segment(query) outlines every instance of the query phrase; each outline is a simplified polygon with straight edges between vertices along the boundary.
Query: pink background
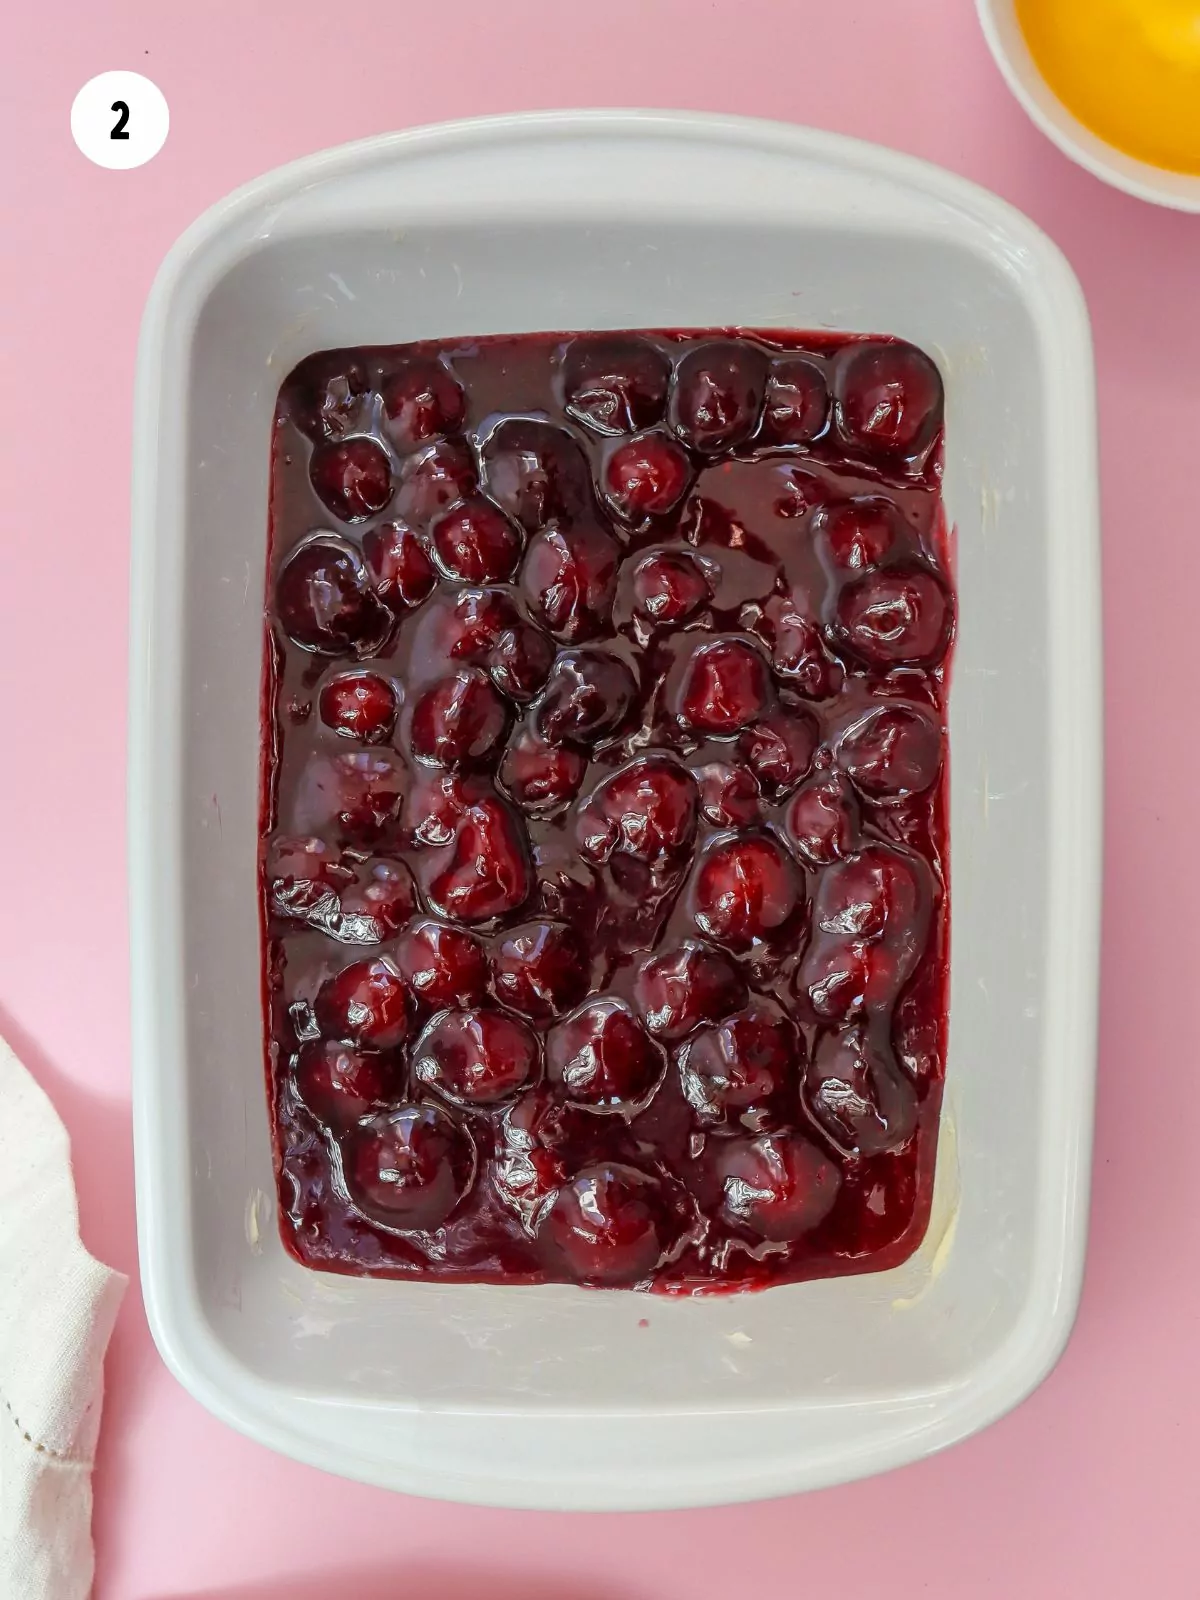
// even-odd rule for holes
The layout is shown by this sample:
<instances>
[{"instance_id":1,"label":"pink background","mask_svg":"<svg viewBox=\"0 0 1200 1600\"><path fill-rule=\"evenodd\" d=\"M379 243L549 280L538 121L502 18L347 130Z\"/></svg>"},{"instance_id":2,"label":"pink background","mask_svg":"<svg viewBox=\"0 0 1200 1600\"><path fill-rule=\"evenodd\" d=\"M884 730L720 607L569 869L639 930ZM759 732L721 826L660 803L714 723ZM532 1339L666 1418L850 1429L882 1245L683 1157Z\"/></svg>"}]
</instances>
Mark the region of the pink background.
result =
<instances>
[{"instance_id":1,"label":"pink background","mask_svg":"<svg viewBox=\"0 0 1200 1600\"><path fill-rule=\"evenodd\" d=\"M1090 302L1098 354L1109 662L1106 916L1093 1240L1079 1327L1057 1372L1019 1412L947 1455L872 1482L789 1501L695 1513L600 1517L500 1513L391 1497L279 1459L213 1421L161 1367L133 1286L116 1331L96 1486L97 1600L318 1600L469 1600L694 1600L731 1593L919 1597L1193 1596L1200 1593L1193 1458L1200 1403L1200 1187L1195 1180L1200 1074L1184 999L1196 986L1200 855L1191 843L1200 759L1195 694L1196 584L1200 574L1200 219L1156 210L1109 190L1068 164L1024 119L988 59L970 1L812 0L507 0L496 4L247 4L245 0L43 0L6 9L6 155L0 175L0 680L11 733L0 796L0 1024L59 1105L72 1133L86 1242L107 1261L136 1272L130 1143L123 793L130 392L138 318L157 263L183 226L235 185L297 154L401 125L516 108L608 104L676 106L751 113L851 132L938 161L1000 192L1044 226L1073 260ZM167 94L173 125L165 150L144 169L113 173L90 166L70 142L68 108L84 80L114 67L146 71Z\"/></svg>"}]
</instances>

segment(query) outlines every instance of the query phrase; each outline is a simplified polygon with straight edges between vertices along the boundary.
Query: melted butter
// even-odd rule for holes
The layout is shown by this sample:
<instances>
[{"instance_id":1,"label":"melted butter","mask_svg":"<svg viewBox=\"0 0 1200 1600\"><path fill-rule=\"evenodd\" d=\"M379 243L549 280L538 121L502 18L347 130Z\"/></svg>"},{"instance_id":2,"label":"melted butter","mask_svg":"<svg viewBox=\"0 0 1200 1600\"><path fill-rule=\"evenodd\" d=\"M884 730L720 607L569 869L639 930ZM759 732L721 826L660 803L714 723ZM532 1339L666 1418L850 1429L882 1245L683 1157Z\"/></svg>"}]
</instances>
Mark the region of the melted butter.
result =
<instances>
[{"instance_id":1,"label":"melted butter","mask_svg":"<svg viewBox=\"0 0 1200 1600\"><path fill-rule=\"evenodd\" d=\"M1031 52L1049 87L1068 109L1095 134L1124 153L1158 167L1183 173L1200 174L1200 0L1015 0L1018 18Z\"/></svg>"}]
</instances>

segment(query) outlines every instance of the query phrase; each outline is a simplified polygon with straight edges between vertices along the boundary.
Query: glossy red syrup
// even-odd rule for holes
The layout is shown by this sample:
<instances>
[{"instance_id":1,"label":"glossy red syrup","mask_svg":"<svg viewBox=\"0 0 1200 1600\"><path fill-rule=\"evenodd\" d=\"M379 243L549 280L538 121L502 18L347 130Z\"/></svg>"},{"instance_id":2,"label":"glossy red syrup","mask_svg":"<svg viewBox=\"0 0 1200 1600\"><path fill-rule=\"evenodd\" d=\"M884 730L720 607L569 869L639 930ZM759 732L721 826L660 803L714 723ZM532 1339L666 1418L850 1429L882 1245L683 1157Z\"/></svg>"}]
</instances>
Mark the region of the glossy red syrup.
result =
<instances>
[{"instance_id":1,"label":"glossy red syrup","mask_svg":"<svg viewBox=\"0 0 1200 1600\"><path fill-rule=\"evenodd\" d=\"M269 1080L284 1243L301 1262L327 1270L401 1277L636 1286L677 1293L748 1287L896 1265L918 1244L928 1220L945 1049L947 976L946 675L956 613L940 502L942 386L924 354L893 339L722 330L488 338L326 352L302 362L281 388L273 435L261 855Z\"/></svg>"}]
</instances>

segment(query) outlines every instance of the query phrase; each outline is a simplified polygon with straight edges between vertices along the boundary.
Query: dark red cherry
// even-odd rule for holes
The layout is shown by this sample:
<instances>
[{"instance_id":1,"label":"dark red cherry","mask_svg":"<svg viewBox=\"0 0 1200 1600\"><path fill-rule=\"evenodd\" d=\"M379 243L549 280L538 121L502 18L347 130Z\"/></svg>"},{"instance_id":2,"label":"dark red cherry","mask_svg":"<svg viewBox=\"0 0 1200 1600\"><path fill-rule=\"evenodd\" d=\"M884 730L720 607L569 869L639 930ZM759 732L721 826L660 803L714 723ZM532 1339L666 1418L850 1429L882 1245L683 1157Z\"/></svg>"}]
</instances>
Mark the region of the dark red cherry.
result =
<instances>
[{"instance_id":1,"label":"dark red cherry","mask_svg":"<svg viewBox=\"0 0 1200 1600\"><path fill-rule=\"evenodd\" d=\"M632 582L634 603L639 613L653 623L672 626L684 621L711 602L711 592L708 580L695 558L688 554L676 551L658 551L649 555L637 565Z\"/></svg>"},{"instance_id":2,"label":"dark red cherry","mask_svg":"<svg viewBox=\"0 0 1200 1600\"><path fill-rule=\"evenodd\" d=\"M503 739L507 722L507 714L502 700L486 673L475 667L463 667L425 692L413 708L410 731L411 748L416 758L433 765L451 767L476 763L487 758Z\"/></svg>"},{"instance_id":3,"label":"dark red cherry","mask_svg":"<svg viewBox=\"0 0 1200 1600\"><path fill-rule=\"evenodd\" d=\"M901 514L893 502L876 497L853 500L821 510L814 522L814 532L817 544L831 569L837 573L860 573L878 565L906 543L910 536Z\"/></svg>"},{"instance_id":4,"label":"dark red cherry","mask_svg":"<svg viewBox=\"0 0 1200 1600\"><path fill-rule=\"evenodd\" d=\"M393 964L382 956L352 962L323 984L316 997L314 1011L318 1025L326 1035L382 1050L393 1048L402 1043L408 1034L407 987Z\"/></svg>"},{"instance_id":5,"label":"dark red cherry","mask_svg":"<svg viewBox=\"0 0 1200 1600\"><path fill-rule=\"evenodd\" d=\"M835 378L835 415L839 432L847 445L863 454L913 459L930 446L942 423L943 385L936 366L921 350L900 341L864 341L848 346L839 358Z\"/></svg>"},{"instance_id":6,"label":"dark red cherry","mask_svg":"<svg viewBox=\"0 0 1200 1600\"><path fill-rule=\"evenodd\" d=\"M860 815L858 803L847 781L838 773L824 773L816 776L796 793L787 814L787 831L803 857L815 865L827 865L850 854L858 843L860 832Z\"/></svg>"},{"instance_id":7,"label":"dark red cherry","mask_svg":"<svg viewBox=\"0 0 1200 1600\"><path fill-rule=\"evenodd\" d=\"M700 931L716 941L738 948L773 935L787 923L801 901L801 886L796 865L786 850L769 834L743 834L713 845L701 862L694 886L693 916Z\"/></svg>"},{"instance_id":8,"label":"dark red cherry","mask_svg":"<svg viewBox=\"0 0 1200 1600\"><path fill-rule=\"evenodd\" d=\"M352 871L341 864L339 853L319 838L278 835L271 842L265 865L265 875L271 912L277 915L301 920L320 927L334 920L339 912L338 891L352 876Z\"/></svg>"},{"instance_id":9,"label":"dark red cherry","mask_svg":"<svg viewBox=\"0 0 1200 1600\"><path fill-rule=\"evenodd\" d=\"M458 824L470 808L493 793L491 783L479 773L433 769L417 765L413 768L411 785L402 815L402 826L414 845L445 845L452 841Z\"/></svg>"},{"instance_id":10,"label":"dark red cherry","mask_svg":"<svg viewBox=\"0 0 1200 1600\"><path fill-rule=\"evenodd\" d=\"M805 1063L803 1040L784 1010L758 997L746 1009L698 1032L678 1055L684 1096L702 1123L738 1123L755 1131L765 1126L789 1085L798 1082Z\"/></svg>"},{"instance_id":11,"label":"dark red cherry","mask_svg":"<svg viewBox=\"0 0 1200 1600\"><path fill-rule=\"evenodd\" d=\"M406 789L403 765L394 751L378 748L313 754L300 774L293 799L291 825L297 833L320 835L334 833L350 842L374 843L398 817Z\"/></svg>"},{"instance_id":12,"label":"dark red cherry","mask_svg":"<svg viewBox=\"0 0 1200 1600\"><path fill-rule=\"evenodd\" d=\"M560 652L551 670L535 710L536 724L543 737L551 744L574 743L589 746L616 731L624 720L637 693L637 683L628 665L614 653L597 647Z\"/></svg>"},{"instance_id":13,"label":"dark red cherry","mask_svg":"<svg viewBox=\"0 0 1200 1600\"><path fill-rule=\"evenodd\" d=\"M946 653L952 621L951 602L941 582L926 568L910 567L871 571L843 588L836 605L835 634L843 644L870 665L885 668L901 665L936 665Z\"/></svg>"},{"instance_id":14,"label":"dark red cherry","mask_svg":"<svg viewBox=\"0 0 1200 1600\"><path fill-rule=\"evenodd\" d=\"M581 1169L558 1193L542 1220L540 1236L556 1258L562 1259L572 1277L581 1282L608 1286L633 1283L650 1275L663 1259L669 1246L668 1211L658 1181L636 1169L619 1163L606 1163Z\"/></svg>"},{"instance_id":15,"label":"dark red cherry","mask_svg":"<svg viewBox=\"0 0 1200 1600\"><path fill-rule=\"evenodd\" d=\"M837 1024L863 1014L867 1005L867 993L874 977L877 991L883 980L886 994L893 995L895 966L886 948L847 938L817 936L809 946L797 979L798 990L813 1019Z\"/></svg>"},{"instance_id":16,"label":"dark red cherry","mask_svg":"<svg viewBox=\"0 0 1200 1600\"><path fill-rule=\"evenodd\" d=\"M796 706L780 707L753 724L740 735L738 748L764 793L777 798L788 793L808 774L820 740L820 732L815 720L810 714Z\"/></svg>"},{"instance_id":17,"label":"dark red cherry","mask_svg":"<svg viewBox=\"0 0 1200 1600\"><path fill-rule=\"evenodd\" d=\"M531 1018L540 1019L559 1016L580 1002L588 992L591 960L583 940L574 929L560 923L542 921L525 924L507 931L496 948L493 961L495 995L504 1005Z\"/></svg>"},{"instance_id":18,"label":"dark red cherry","mask_svg":"<svg viewBox=\"0 0 1200 1600\"><path fill-rule=\"evenodd\" d=\"M539 1071L538 1038L526 1024L497 1010L476 1008L445 1012L432 1019L413 1047L411 1059L414 1078L456 1104L491 1105L510 1097L533 1082Z\"/></svg>"},{"instance_id":19,"label":"dark red cherry","mask_svg":"<svg viewBox=\"0 0 1200 1600\"><path fill-rule=\"evenodd\" d=\"M363 550L371 583L379 597L395 612L421 604L432 591L437 581L435 569L418 535L403 522L391 522L367 531L363 539Z\"/></svg>"},{"instance_id":20,"label":"dark red cherry","mask_svg":"<svg viewBox=\"0 0 1200 1600\"><path fill-rule=\"evenodd\" d=\"M359 362L349 358L344 353L330 352L308 358L294 372L287 385L296 397L293 403L292 416L298 426L315 441L338 440L369 425L370 387L365 370Z\"/></svg>"},{"instance_id":21,"label":"dark red cherry","mask_svg":"<svg viewBox=\"0 0 1200 1600\"><path fill-rule=\"evenodd\" d=\"M686 445L706 455L719 455L747 441L756 429L763 403L768 371L768 360L762 351L744 342L714 341L695 347L682 358L676 371L670 406L671 426Z\"/></svg>"},{"instance_id":22,"label":"dark red cherry","mask_svg":"<svg viewBox=\"0 0 1200 1600\"><path fill-rule=\"evenodd\" d=\"M310 462L310 477L314 490L328 509L342 521L350 523L363 520L382 510L392 498L393 486L389 459L381 446L370 438L356 437L316 446Z\"/></svg>"},{"instance_id":23,"label":"dark red cherry","mask_svg":"<svg viewBox=\"0 0 1200 1600\"><path fill-rule=\"evenodd\" d=\"M444 1225L473 1185L476 1163L475 1147L466 1128L445 1108L431 1103L406 1105L361 1122L346 1135L343 1144L343 1167L349 1192L362 1211L377 1222L402 1230L432 1230Z\"/></svg>"},{"instance_id":24,"label":"dark red cherry","mask_svg":"<svg viewBox=\"0 0 1200 1600\"><path fill-rule=\"evenodd\" d=\"M617 850L646 862L656 862L688 850L696 834L697 788L691 773L666 756L652 755L637 759L600 783L580 810L576 832L582 852L592 860L605 861Z\"/></svg>"},{"instance_id":25,"label":"dark red cherry","mask_svg":"<svg viewBox=\"0 0 1200 1600\"><path fill-rule=\"evenodd\" d=\"M478 481L474 460L468 447L460 441L437 440L405 460L396 499L396 508L401 518L418 528L426 528L438 514L476 491Z\"/></svg>"},{"instance_id":26,"label":"dark red cherry","mask_svg":"<svg viewBox=\"0 0 1200 1600\"><path fill-rule=\"evenodd\" d=\"M804 1080L804 1097L813 1116L834 1143L851 1156L871 1156L898 1149L908 1142L918 1123L918 1102L914 1087L896 1060L885 1030L858 1023L837 1032L824 1033L818 1040Z\"/></svg>"},{"instance_id":27,"label":"dark red cherry","mask_svg":"<svg viewBox=\"0 0 1200 1600\"><path fill-rule=\"evenodd\" d=\"M551 746L534 730L523 726L514 733L500 765L498 775L500 783L522 809L532 816L553 814L575 797L582 783L588 764L586 757L567 746Z\"/></svg>"},{"instance_id":28,"label":"dark red cherry","mask_svg":"<svg viewBox=\"0 0 1200 1600\"><path fill-rule=\"evenodd\" d=\"M561 359L561 378L564 406L568 414L593 431L604 434L629 433L653 425L663 417L670 376L670 364L666 356L647 341L600 335L579 337L568 344Z\"/></svg>"},{"instance_id":29,"label":"dark red cherry","mask_svg":"<svg viewBox=\"0 0 1200 1600\"><path fill-rule=\"evenodd\" d=\"M568 1179L566 1118L572 1114L545 1085L524 1092L500 1117L496 1156L491 1169L491 1178L502 1201L517 1212L530 1234L545 1204Z\"/></svg>"},{"instance_id":30,"label":"dark red cherry","mask_svg":"<svg viewBox=\"0 0 1200 1600\"><path fill-rule=\"evenodd\" d=\"M566 429L543 420L517 417L500 421L483 443L481 453L486 490L505 512L532 534L559 519L572 519L587 511L592 503L591 471L579 441Z\"/></svg>"},{"instance_id":31,"label":"dark red cherry","mask_svg":"<svg viewBox=\"0 0 1200 1600\"><path fill-rule=\"evenodd\" d=\"M429 626L420 630L413 648L418 657L444 657L488 668L497 687L517 700L530 700L543 685L557 650L552 639L523 617L509 594L497 588L472 588L436 600L425 616Z\"/></svg>"},{"instance_id":32,"label":"dark red cherry","mask_svg":"<svg viewBox=\"0 0 1200 1600\"><path fill-rule=\"evenodd\" d=\"M767 444L800 445L809 443L824 430L828 415L830 399L823 372L816 362L802 356L777 357L770 365L759 441Z\"/></svg>"},{"instance_id":33,"label":"dark red cherry","mask_svg":"<svg viewBox=\"0 0 1200 1600\"><path fill-rule=\"evenodd\" d=\"M715 1166L723 1188L722 1218L729 1224L743 1228L766 1241L785 1243L799 1238L822 1223L833 1208L843 1179L836 1163L815 1145L796 1133L781 1132L721 1141L716 1147Z\"/></svg>"},{"instance_id":34,"label":"dark red cherry","mask_svg":"<svg viewBox=\"0 0 1200 1600\"><path fill-rule=\"evenodd\" d=\"M412 451L438 437L459 432L465 416L466 398L461 385L442 359L414 357L404 362L383 385L382 392L386 431L398 450L404 452Z\"/></svg>"},{"instance_id":35,"label":"dark red cherry","mask_svg":"<svg viewBox=\"0 0 1200 1600\"><path fill-rule=\"evenodd\" d=\"M468 1008L479 1004L485 993L488 976L488 962L482 946L471 933L431 919L422 919L413 923L401 934L392 950L392 958L410 991L422 1006L439 1011L448 1007Z\"/></svg>"},{"instance_id":36,"label":"dark red cherry","mask_svg":"<svg viewBox=\"0 0 1200 1600\"><path fill-rule=\"evenodd\" d=\"M822 645L819 627L809 614L804 595L772 596L764 608L764 631L772 647L772 663L776 671L787 678L791 687L811 699L827 699L839 692L844 680L844 670L827 655Z\"/></svg>"},{"instance_id":37,"label":"dark red cherry","mask_svg":"<svg viewBox=\"0 0 1200 1600\"><path fill-rule=\"evenodd\" d=\"M870 843L851 856L828 867L818 880L812 912L813 937L797 975L797 987L815 1017L834 1021L890 1007L915 970L927 943L933 888L930 870L921 858L881 843Z\"/></svg>"},{"instance_id":38,"label":"dark red cherry","mask_svg":"<svg viewBox=\"0 0 1200 1600\"><path fill-rule=\"evenodd\" d=\"M645 1106L659 1085L665 1069L665 1057L624 1001L611 998L593 1000L550 1030L546 1040L547 1078L573 1102L595 1112L615 1112L631 1115Z\"/></svg>"},{"instance_id":39,"label":"dark red cherry","mask_svg":"<svg viewBox=\"0 0 1200 1600\"><path fill-rule=\"evenodd\" d=\"M419 669L432 660L447 658L482 665L504 631L520 621L520 613L508 590L497 587L441 585L410 630L411 652Z\"/></svg>"},{"instance_id":40,"label":"dark red cherry","mask_svg":"<svg viewBox=\"0 0 1200 1600\"><path fill-rule=\"evenodd\" d=\"M636 524L671 512L682 500L691 479L691 463L684 449L665 432L655 430L639 434L617 445L606 457L603 468L602 483L605 499L622 521Z\"/></svg>"},{"instance_id":41,"label":"dark red cherry","mask_svg":"<svg viewBox=\"0 0 1200 1600\"><path fill-rule=\"evenodd\" d=\"M489 661L492 679L498 688L515 700L527 701L533 698L544 685L555 657L555 645L542 631L529 623L519 622L500 636L490 654Z\"/></svg>"},{"instance_id":42,"label":"dark red cherry","mask_svg":"<svg viewBox=\"0 0 1200 1600\"><path fill-rule=\"evenodd\" d=\"M444 653L453 659L477 665L489 665L504 633L520 625L520 615L511 597L501 588L472 588L458 591L448 603L435 601L433 634L437 653Z\"/></svg>"},{"instance_id":43,"label":"dark red cherry","mask_svg":"<svg viewBox=\"0 0 1200 1600\"><path fill-rule=\"evenodd\" d=\"M881 842L870 842L853 856L831 866L820 877L813 912L815 929L856 938L896 937L923 921L929 893L929 868L922 858Z\"/></svg>"},{"instance_id":44,"label":"dark red cherry","mask_svg":"<svg viewBox=\"0 0 1200 1600\"><path fill-rule=\"evenodd\" d=\"M397 711L397 698L394 686L378 674L363 670L339 674L328 680L321 689L318 704L320 719L338 735L363 743L381 743L391 734Z\"/></svg>"},{"instance_id":45,"label":"dark red cherry","mask_svg":"<svg viewBox=\"0 0 1200 1600\"><path fill-rule=\"evenodd\" d=\"M411 872L404 862L384 857L370 857L354 864L352 880L341 888L339 896L339 914L334 925L326 930L345 943L377 944L395 935L416 908L416 894Z\"/></svg>"},{"instance_id":46,"label":"dark red cherry","mask_svg":"<svg viewBox=\"0 0 1200 1600\"><path fill-rule=\"evenodd\" d=\"M428 870L425 891L427 902L436 914L468 923L484 922L517 910L527 900L532 884L527 842L521 823L497 796L473 803L456 824L453 841L438 857L444 857Z\"/></svg>"},{"instance_id":47,"label":"dark red cherry","mask_svg":"<svg viewBox=\"0 0 1200 1600\"><path fill-rule=\"evenodd\" d=\"M753 645L739 639L717 639L695 649L685 669L679 700L680 715L686 724L701 733L728 736L736 733L762 716L770 703L771 687L769 670L760 652Z\"/></svg>"},{"instance_id":48,"label":"dark red cherry","mask_svg":"<svg viewBox=\"0 0 1200 1600\"><path fill-rule=\"evenodd\" d=\"M636 1003L651 1034L666 1042L677 1042L705 1022L711 1022L739 1009L746 1003L748 989L739 968L723 952L690 940L679 948L655 957L641 965L635 984Z\"/></svg>"},{"instance_id":49,"label":"dark red cherry","mask_svg":"<svg viewBox=\"0 0 1200 1600\"><path fill-rule=\"evenodd\" d=\"M366 569L351 547L330 536L306 539L287 557L276 583L276 615L290 639L305 650L321 654L367 656L377 651L388 637L393 626L391 615L371 590Z\"/></svg>"},{"instance_id":50,"label":"dark red cherry","mask_svg":"<svg viewBox=\"0 0 1200 1600\"><path fill-rule=\"evenodd\" d=\"M930 788L939 774L943 757L943 734L932 711L909 703L897 702L882 704L849 726L838 741L836 752L837 763L863 794L872 799L902 799Z\"/></svg>"},{"instance_id":51,"label":"dark red cherry","mask_svg":"<svg viewBox=\"0 0 1200 1600\"><path fill-rule=\"evenodd\" d=\"M438 562L446 575L473 584L503 581L513 576L520 561L522 544L520 532L495 504L481 496L471 496L437 517L432 524L431 539Z\"/></svg>"},{"instance_id":52,"label":"dark red cherry","mask_svg":"<svg viewBox=\"0 0 1200 1600\"><path fill-rule=\"evenodd\" d=\"M745 767L723 763L710 763L696 770L695 774L699 785L700 807L705 818L719 828L740 828L760 820L760 791L757 779Z\"/></svg>"},{"instance_id":53,"label":"dark red cherry","mask_svg":"<svg viewBox=\"0 0 1200 1600\"><path fill-rule=\"evenodd\" d=\"M610 619L615 592L619 550L613 538L596 524L581 523L565 528L550 528L538 534L529 544L522 572L522 585L532 607L553 634L568 643L594 636Z\"/></svg>"},{"instance_id":54,"label":"dark red cherry","mask_svg":"<svg viewBox=\"0 0 1200 1600\"><path fill-rule=\"evenodd\" d=\"M297 1089L302 1100L317 1117L333 1128L343 1128L385 1105L395 1096L397 1076L393 1060L381 1053L359 1049L345 1042L335 1041L311 1041L302 1045L297 1058L295 1073Z\"/></svg>"}]
</instances>

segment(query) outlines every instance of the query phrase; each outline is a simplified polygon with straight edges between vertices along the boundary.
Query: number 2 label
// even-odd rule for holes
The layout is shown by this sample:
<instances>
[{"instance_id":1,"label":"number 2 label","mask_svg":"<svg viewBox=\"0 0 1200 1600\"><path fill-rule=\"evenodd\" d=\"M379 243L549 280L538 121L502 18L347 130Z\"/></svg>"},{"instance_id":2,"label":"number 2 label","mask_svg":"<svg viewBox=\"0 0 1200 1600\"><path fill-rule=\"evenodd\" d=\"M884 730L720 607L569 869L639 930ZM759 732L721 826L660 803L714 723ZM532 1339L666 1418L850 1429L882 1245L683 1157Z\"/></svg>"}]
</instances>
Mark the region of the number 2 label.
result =
<instances>
[{"instance_id":1,"label":"number 2 label","mask_svg":"<svg viewBox=\"0 0 1200 1600\"><path fill-rule=\"evenodd\" d=\"M165 97L154 82L138 72L110 70L91 78L78 92L71 107L71 132L78 149L96 166L109 169L132 169L149 162L162 148L169 132L169 111Z\"/></svg>"}]
</instances>

